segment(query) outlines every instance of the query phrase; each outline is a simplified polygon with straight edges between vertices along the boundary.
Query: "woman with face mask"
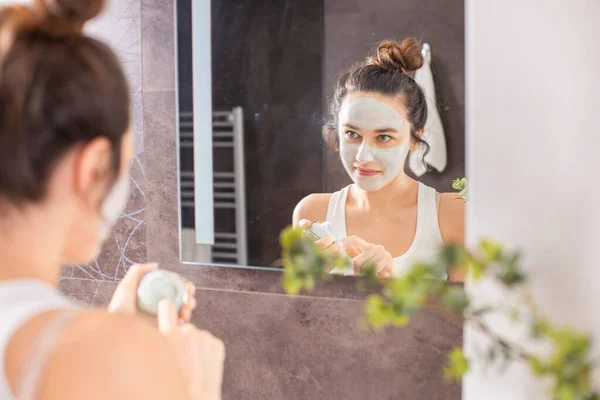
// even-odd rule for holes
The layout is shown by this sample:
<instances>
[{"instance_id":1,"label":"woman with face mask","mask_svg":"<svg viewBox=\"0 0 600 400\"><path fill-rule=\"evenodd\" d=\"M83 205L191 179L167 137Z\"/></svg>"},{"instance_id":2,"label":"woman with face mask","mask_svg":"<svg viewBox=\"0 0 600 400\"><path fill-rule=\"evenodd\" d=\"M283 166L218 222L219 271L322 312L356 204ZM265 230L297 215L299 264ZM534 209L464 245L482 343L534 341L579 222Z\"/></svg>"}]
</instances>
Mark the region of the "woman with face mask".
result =
<instances>
[{"instance_id":1,"label":"woman with face mask","mask_svg":"<svg viewBox=\"0 0 600 400\"><path fill-rule=\"evenodd\" d=\"M80 309L55 288L63 265L86 264L95 257L127 202L129 184L128 169L134 150L134 139L131 132L129 88L117 58L106 45L82 34L83 23L101 13L105 2L98 0L34 0L32 5L5 7L0 12L0 399L131 399L133 395L142 399L219 399L225 347L221 341L189 324L190 314L195 305L194 288L189 286L190 301L179 311L168 301L161 302L157 324L136 317L136 289L143 275L157 266L133 266L118 287L108 311Z\"/></svg>"},{"instance_id":2,"label":"woman with face mask","mask_svg":"<svg viewBox=\"0 0 600 400\"><path fill-rule=\"evenodd\" d=\"M317 244L323 251L338 254L343 250L352 260L352 266L344 271L333 271L348 274L360 274L365 267L374 265L379 276L386 277L402 275L416 262L431 259L443 243L464 244L464 202L453 193L439 194L433 189L410 178L404 171L408 153L419 150L424 158L429 149L422 137L427 117L427 106L423 92L413 78L414 72L424 64L417 41L409 38L399 43L384 40L378 47L375 55L344 73L336 84L328 121L323 131L324 138L330 147L339 152L343 165L354 183L338 192L325 194L313 194L303 199L296 207L293 218L294 225L309 228L312 223L327 221L330 225L333 235L318 239ZM465 278L459 270L450 280L461 281Z\"/></svg>"}]
</instances>

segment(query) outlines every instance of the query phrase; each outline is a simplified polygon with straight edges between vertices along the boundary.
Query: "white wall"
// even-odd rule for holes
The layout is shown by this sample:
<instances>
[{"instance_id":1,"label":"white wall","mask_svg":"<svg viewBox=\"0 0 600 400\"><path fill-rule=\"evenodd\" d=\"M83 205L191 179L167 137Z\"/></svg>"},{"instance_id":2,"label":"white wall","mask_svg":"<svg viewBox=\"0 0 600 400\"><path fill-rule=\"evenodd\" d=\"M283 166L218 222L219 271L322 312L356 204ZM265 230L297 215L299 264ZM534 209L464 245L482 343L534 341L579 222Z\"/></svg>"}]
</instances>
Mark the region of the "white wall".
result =
<instances>
[{"instance_id":1,"label":"white wall","mask_svg":"<svg viewBox=\"0 0 600 400\"><path fill-rule=\"evenodd\" d=\"M600 110L600 0L507 0L501 1L467 0L467 156L470 197L467 226L469 244L474 245L482 235L496 238L511 247L526 251L526 265L534 280L534 294L543 309L555 322L566 323L593 333L595 340L600 343L600 316L598 296L600 292L600 213L598 204L600 197L600 130L598 126ZM477 367L464 381L463 399L543 399L545 393L522 367L511 368L504 375L490 369L487 374ZM503 335L519 338L515 328L505 321L495 320L494 326ZM466 351L471 353L480 338L467 328ZM481 300L485 296L475 288Z\"/></svg>"}]
</instances>

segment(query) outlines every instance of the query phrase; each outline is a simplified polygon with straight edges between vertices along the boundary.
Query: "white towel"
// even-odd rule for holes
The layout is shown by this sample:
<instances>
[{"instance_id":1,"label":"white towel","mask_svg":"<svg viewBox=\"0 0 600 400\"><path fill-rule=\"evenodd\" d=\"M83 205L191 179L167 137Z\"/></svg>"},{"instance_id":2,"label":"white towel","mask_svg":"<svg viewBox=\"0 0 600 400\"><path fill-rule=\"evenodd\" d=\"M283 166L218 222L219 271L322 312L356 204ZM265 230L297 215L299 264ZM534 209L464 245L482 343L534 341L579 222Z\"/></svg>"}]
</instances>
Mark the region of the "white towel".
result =
<instances>
[{"instance_id":1,"label":"white towel","mask_svg":"<svg viewBox=\"0 0 600 400\"><path fill-rule=\"evenodd\" d=\"M428 117L425 126L425 132L423 138L430 146L430 151L425 158L425 162L432 167L441 172L444 170L447 164L447 154L445 136L444 130L437 106L436 101L436 95L431 66L431 52L429 44L425 43L422 50L425 60L423 67L416 71L414 79L421 87L425 94L428 110ZM426 172L426 168L422 161L422 156L425 150L424 146L420 146L417 150L411 153L409 164L410 168L416 176L421 176Z\"/></svg>"}]
</instances>

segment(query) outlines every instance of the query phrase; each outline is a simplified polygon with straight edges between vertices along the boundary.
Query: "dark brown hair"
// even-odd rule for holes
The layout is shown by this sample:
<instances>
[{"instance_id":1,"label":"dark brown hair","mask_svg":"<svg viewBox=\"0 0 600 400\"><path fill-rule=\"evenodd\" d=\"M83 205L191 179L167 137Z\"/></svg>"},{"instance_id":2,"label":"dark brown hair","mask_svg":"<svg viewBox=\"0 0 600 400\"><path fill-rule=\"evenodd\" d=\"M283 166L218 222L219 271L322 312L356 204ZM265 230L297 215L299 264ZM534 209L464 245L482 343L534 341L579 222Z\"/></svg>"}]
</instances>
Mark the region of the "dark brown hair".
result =
<instances>
[{"instance_id":1,"label":"dark brown hair","mask_svg":"<svg viewBox=\"0 0 600 400\"><path fill-rule=\"evenodd\" d=\"M122 138L130 123L129 107L130 99L126 78L116 56L104 43L81 34L84 23L99 14L104 6L104 0L34 0L33 6L13 6L0 9L0 198L16 203L41 200L45 194L47 183L58 161L74 145L87 143L98 137L106 137L111 141L113 172L115 176L120 164L120 150Z\"/></svg>"},{"instance_id":2,"label":"dark brown hair","mask_svg":"<svg viewBox=\"0 0 600 400\"><path fill-rule=\"evenodd\" d=\"M329 105L329 115L323 130L323 138L330 147L337 151L339 146L338 127L338 115L343 101L346 95L352 92L376 93L391 96L401 96L406 108L408 121L411 125L411 138L424 147L423 158L429 151L429 146L417 133L424 129L427 118L427 106L425 97L422 90L413 78L414 72L423 66L424 61L419 44L415 39L408 38L399 43L393 41L385 40L378 45L374 56L369 57L363 62L356 65L341 75L334 88L334 95Z\"/></svg>"}]
</instances>

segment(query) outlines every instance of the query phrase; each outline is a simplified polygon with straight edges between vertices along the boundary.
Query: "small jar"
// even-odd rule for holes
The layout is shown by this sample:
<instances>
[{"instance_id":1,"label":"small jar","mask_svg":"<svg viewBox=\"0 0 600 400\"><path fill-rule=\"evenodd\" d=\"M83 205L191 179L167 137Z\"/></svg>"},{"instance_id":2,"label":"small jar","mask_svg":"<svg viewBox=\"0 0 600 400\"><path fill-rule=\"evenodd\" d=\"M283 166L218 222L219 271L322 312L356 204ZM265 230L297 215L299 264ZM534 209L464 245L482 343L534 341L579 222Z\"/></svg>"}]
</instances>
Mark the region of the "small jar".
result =
<instances>
[{"instance_id":1,"label":"small jar","mask_svg":"<svg viewBox=\"0 0 600 400\"><path fill-rule=\"evenodd\" d=\"M186 285L184 281L178 274L164 270L158 269L144 274L137 291L137 305L139 310L152 315L157 315L159 303L164 299L169 299L179 312L183 306L187 301L188 294Z\"/></svg>"}]
</instances>

